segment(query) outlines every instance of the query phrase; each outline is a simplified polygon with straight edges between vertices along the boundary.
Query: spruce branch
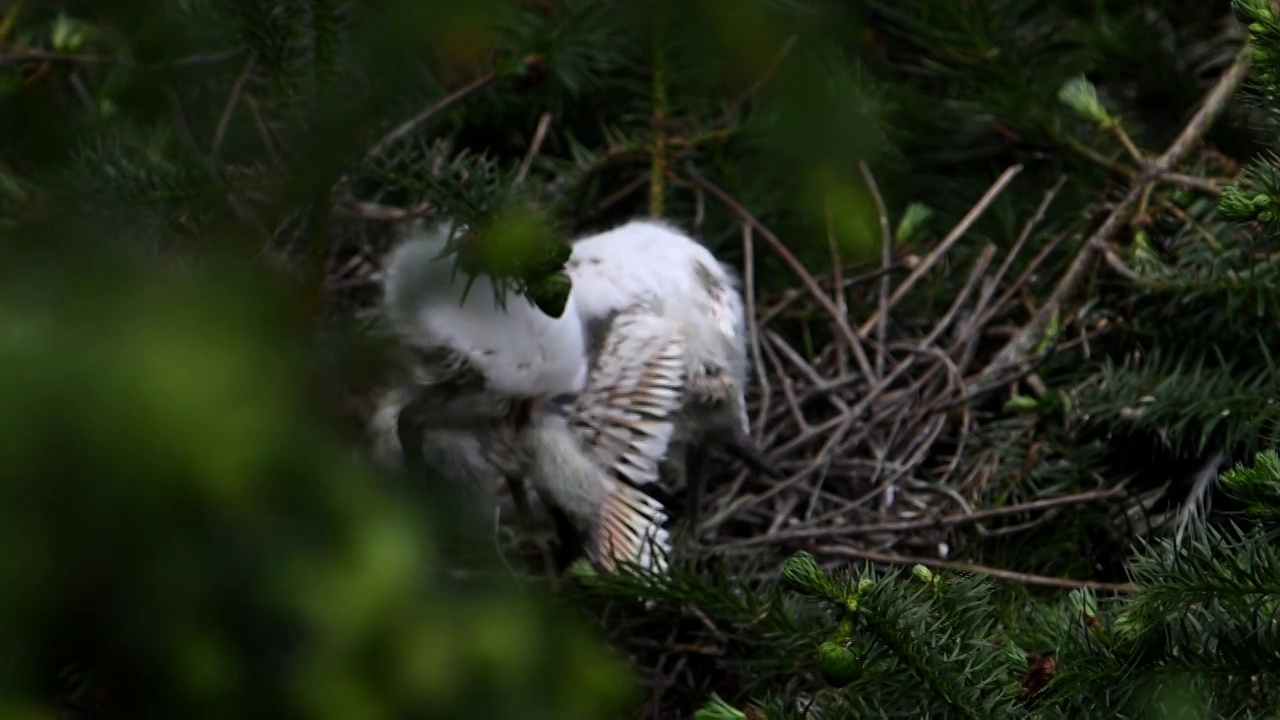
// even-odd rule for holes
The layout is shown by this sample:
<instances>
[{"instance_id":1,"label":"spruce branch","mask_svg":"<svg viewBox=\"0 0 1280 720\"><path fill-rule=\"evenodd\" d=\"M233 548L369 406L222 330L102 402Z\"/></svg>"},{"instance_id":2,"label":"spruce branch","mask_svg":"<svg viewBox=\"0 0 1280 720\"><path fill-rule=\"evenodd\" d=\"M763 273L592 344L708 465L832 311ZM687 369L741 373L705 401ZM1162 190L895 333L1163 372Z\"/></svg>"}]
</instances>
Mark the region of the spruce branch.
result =
<instances>
[{"instance_id":1,"label":"spruce branch","mask_svg":"<svg viewBox=\"0 0 1280 720\"><path fill-rule=\"evenodd\" d=\"M1141 170L1134 184L1095 232L1085 240L1076 256L1049 296L1029 322L1017 331L969 387L974 388L1005 376L1010 371L1028 364L1035 347L1041 340L1051 320L1060 315L1064 306L1081 288L1090 277L1097 260L1109 251L1112 238L1148 194L1152 183L1175 167L1203 136L1238 90L1247 76L1251 57L1251 47L1247 42L1238 53L1234 61L1203 100L1200 107L1167 150Z\"/></svg>"},{"instance_id":2,"label":"spruce branch","mask_svg":"<svg viewBox=\"0 0 1280 720\"><path fill-rule=\"evenodd\" d=\"M1254 517L1270 521L1280 520L1280 456L1273 447L1256 454L1253 465L1247 467L1242 463L1222 473L1219 479L1223 486L1234 496L1245 503L1247 512Z\"/></svg>"}]
</instances>

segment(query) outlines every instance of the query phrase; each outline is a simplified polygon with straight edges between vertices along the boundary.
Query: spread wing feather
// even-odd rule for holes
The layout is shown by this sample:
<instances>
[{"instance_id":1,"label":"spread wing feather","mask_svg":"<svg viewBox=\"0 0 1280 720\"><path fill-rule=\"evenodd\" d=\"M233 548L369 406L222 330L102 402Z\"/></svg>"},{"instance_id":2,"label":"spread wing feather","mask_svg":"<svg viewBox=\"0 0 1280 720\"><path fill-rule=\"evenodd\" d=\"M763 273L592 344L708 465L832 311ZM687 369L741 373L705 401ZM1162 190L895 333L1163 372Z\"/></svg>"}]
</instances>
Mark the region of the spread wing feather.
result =
<instances>
[{"instance_id":1,"label":"spread wing feather","mask_svg":"<svg viewBox=\"0 0 1280 720\"><path fill-rule=\"evenodd\" d=\"M634 485L643 485L658 481L660 462L664 459L675 428L674 422L685 401L687 374L684 339L677 325L643 305L636 305L616 314L612 320L598 352L585 390L577 398L573 415L575 427L596 461L616 478Z\"/></svg>"}]
</instances>

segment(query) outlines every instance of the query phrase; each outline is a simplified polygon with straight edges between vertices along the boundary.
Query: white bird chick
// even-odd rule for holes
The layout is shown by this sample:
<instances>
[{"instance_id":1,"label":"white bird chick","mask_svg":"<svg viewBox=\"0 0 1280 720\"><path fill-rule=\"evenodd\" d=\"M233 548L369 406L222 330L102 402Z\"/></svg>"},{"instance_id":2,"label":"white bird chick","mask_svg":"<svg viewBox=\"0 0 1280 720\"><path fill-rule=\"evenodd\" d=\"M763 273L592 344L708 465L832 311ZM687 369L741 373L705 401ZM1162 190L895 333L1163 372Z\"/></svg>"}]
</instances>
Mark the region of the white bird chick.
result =
<instances>
[{"instance_id":1,"label":"white bird chick","mask_svg":"<svg viewBox=\"0 0 1280 720\"><path fill-rule=\"evenodd\" d=\"M649 308L637 304L603 320L602 341L595 355L586 388L574 397L561 397L539 404L523 439L530 454L530 477L544 499L563 510L575 526L587 536L586 551L589 559L609 572L623 559L659 575L667 572L670 543L666 513L661 502L645 491L659 480L659 469L675 431L675 420L685 402L687 372L684 356L686 341L678 325Z\"/></svg>"},{"instance_id":2,"label":"white bird chick","mask_svg":"<svg viewBox=\"0 0 1280 720\"><path fill-rule=\"evenodd\" d=\"M501 478L506 479L518 504L524 499L514 483L521 464L514 445L515 426L533 398L577 392L584 386L588 372L582 321L570 297L560 318L550 317L525 296L508 292L499 306L492 281L478 275L467 289L465 276L454 271L453 257L441 257L449 238L448 225L418 229L388 254L383 264L383 318L400 343L411 376L408 385L385 393L370 423L377 458L390 463L403 452L406 459L422 454L422 460L468 492L480 492L489 504Z\"/></svg>"},{"instance_id":3,"label":"white bird chick","mask_svg":"<svg viewBox=\"0 0 1280 720\"><path fill-rule=\"evenodd\" d=\"M745 309L737 273L719 260L704 246L668 223L652 220L635 220L608 231L576 240L567 267L578 312L588 324L588 342L594 342L594 323L635 302L647 302L680 326L683 335L689 386L688 401L678 425L678 442L696 442L710 435L755 469L779 477L751 439L745 397L749 368Z\"/></svg>"}]
</instances>

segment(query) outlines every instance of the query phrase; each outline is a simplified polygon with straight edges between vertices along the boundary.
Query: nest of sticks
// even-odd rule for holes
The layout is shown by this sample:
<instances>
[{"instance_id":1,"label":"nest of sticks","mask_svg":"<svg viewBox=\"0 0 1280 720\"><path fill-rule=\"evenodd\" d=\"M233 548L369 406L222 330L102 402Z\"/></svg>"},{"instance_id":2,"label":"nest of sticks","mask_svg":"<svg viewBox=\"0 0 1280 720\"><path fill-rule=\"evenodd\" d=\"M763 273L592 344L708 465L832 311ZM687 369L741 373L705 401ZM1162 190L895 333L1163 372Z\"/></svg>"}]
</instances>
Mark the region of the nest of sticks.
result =
<instances>
[{"instance_id":1,"label":"nest of sticks","mask_svg":"<svg viewBox=\"0 0 1280 720\"><path fill-rule=\"evenodd\" d=\"M1117 513L1142 512L1142 497L1116 503L1127 491L1114 486L986 508L1004 457L990 440L993 435L1027 438L1034 432L1035 416L1012 416L1000 409L1020 386L1044 393L1036 369L1050 353L1087 345L1107 330L1104 323L1091 327L1058 316L1106 255L1104 239L1115 227L1109 220L1071 256L1060 253L1066 232L1027 249L1065 177L1047 188L1038 207L1028 215L1015 242L1001 253L991 241L975 248L970 228L1022 170L1018 165L1005 171L952 229L920 257L895 251L888 217L869 169L862 170L880 211L882 252L879 267L848 277L838 267L822 277L809 272L781 241L724 191L699 176L692 179L741 219L744 294L750 318L750 348L754 377L749 400L754 438L786 479L778 480L719 463L698 512L702 556L720 559L741 554L757 565L762 557L777 561L802 548L832 566L860 559L890 565L916 564L979 571L1029 585L1121 589L1102 582L1030 575L951 560L948 556L967 539L1016 534L1052 520L1064 507L1109 501ZM794 289L758 296L753 280L757 255L768 252L782 259L799 281ZM925 318L913 319L901 301L937 284L944 273L952 282ZM1056 278L1046 265L1068 264L1050 291L1029 286ZM1053 322L1072 325L1070 335L1049 331ZM969 235L963 261L956 247ZM1121 217L1126 210L1118 205L1111 215ZM1034 288L1042 299L1030 301Z\"/></svg>"}]
</instances>

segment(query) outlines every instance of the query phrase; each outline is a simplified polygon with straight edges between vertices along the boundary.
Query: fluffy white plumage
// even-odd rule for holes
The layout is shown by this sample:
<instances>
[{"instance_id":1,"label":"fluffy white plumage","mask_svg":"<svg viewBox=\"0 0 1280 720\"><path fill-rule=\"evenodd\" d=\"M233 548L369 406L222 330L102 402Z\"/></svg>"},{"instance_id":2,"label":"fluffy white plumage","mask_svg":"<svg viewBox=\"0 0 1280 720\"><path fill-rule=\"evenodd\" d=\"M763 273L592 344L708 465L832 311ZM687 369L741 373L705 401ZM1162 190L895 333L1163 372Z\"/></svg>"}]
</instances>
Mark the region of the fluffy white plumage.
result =
<instances>
[{"instance_id":1,"label":"fluffy white plumage","mask_svg":"<svg viewBox=\"0 0 1280 720\"><path fill-rule=\"evenodd\" d=\"M589 372L582 325L571 296L560 318L549 317L526 297L512 293L505 296L505 308L496 304L493 284L487 277L477 277L465 295L466 278L453 272L453 258L441 256L449 236L448 225L430 229L419 228L388 254L383 263L383 318L400 343L409 379L405 384L384 393L369 424L375 459L391 466L399 465L403 454L398 432L401 413L417 398L429 400L430 412L423 412L421 448L425 461L466 493L475 495L491 509L495 490L505 477L509 482L523 467L512 418L513 407L522 401L580 391Z\"/></svg>"},{"instance_id":2,"label":"fluffy white plumage","mask_svg":"<svg viewBox=\"0 0 1280 720\"><path fill-rule=\"evenodd\" d=\"M578 391L586 380L587 364L581 323L571 297L559 319L549 316L523 295L507 294L504 309L497 307L493 283L485 276L477 276L463 299L466 282L461 273L454 274L454 259L440 257L448 240L448 228L442 227L430 232L420 232L395 248L383 263L385 316L396 334L408 345L430 350L447 349L458 363L464 364L484 378L488 390L513 397L532 397Z\"/></svg>"},{"instance_id":3,"label":"fluffy white plumage","mask_svg":"<svg viewBox=\"0 0 1280 720\"><path fill-rule=\"evenodd\" d=\"M682 439L693 439L705 433L740 441L750 438L745 398L749 370L745 311L737 272L717 260L707 248L668 223L652 220L635 220L608 231L576 240L565 270L573 280L573 295L580 316L590 325L635 302L648 302L663 315L678 324L685 340L690 402L677 430Z\"/></svg>"},{"instance_id":4,"label":"fluffy white plumage","mask_svg":"<svg viewBox=\"0 0 1280 720\"><path fill-rule=\"evenodd\" d=\"M588 534L587 556L609 571L621 558L660 574L667 570L670 541L663 505L643 489L659 480L659 470L675 430L675 419L684 404L686 387L685 339L678 325L650 308L637 304L609 317L586 387L566 407L558 402L543 403L525 436L531 459L531 478L535 486Z\"/></svg>"}]
</instances>

